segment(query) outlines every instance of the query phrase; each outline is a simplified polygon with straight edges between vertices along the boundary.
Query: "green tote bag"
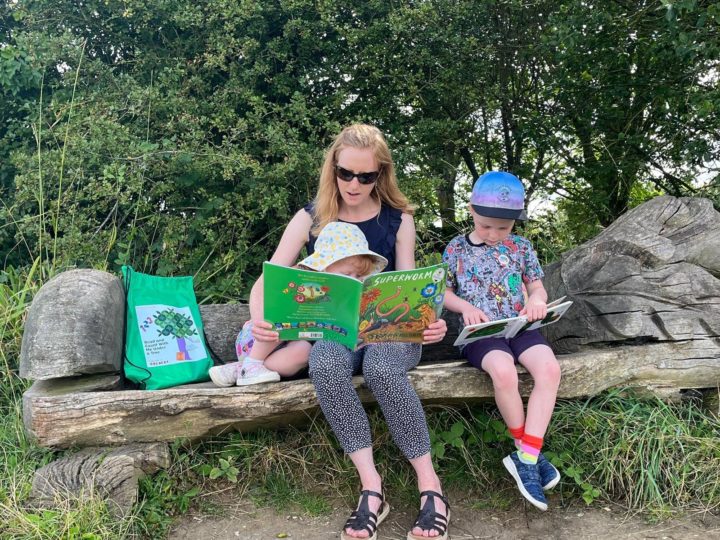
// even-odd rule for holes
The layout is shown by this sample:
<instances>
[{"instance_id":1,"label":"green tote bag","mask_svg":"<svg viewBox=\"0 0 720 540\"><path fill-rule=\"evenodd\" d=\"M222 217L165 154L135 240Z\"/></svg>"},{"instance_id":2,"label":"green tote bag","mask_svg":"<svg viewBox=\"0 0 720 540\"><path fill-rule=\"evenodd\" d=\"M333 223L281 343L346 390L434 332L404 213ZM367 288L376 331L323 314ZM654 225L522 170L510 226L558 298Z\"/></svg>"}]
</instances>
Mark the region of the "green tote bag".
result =
<instances>
[{"instance_id":1,"label":"green tote bag","mask_svg":"<svg viewBox=\"0 0 720 540\"><path fill-rule=\"evenodd\" d=\"M189 383L207 381L209 369L213 363L205 343L202 322L194 291L192 277L159 277L136 272L129 266L123 266L122 271L127 299L126 312L126 327L124 371L127 379L136 383L143 389L160 389Z\"/></svg>"}]
</instances>

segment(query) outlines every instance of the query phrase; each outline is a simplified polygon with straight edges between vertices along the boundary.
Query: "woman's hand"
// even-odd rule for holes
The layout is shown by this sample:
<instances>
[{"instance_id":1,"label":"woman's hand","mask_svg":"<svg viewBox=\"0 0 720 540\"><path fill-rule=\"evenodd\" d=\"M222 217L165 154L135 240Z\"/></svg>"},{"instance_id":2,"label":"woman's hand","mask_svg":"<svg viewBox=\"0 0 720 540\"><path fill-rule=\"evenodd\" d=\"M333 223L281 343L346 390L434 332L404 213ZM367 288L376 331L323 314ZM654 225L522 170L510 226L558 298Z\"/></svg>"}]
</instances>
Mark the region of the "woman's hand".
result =
<instances>
[{"instance_id":1,"label":"woman's hand","mask_svg":"<svg viewBox=\"0 0 720 540\"><path fill-rule=\"evenodd\" d=\"M423 344L426 345L439 342L444 338L447 331L447 325L444 319L439 319L432 323L424 330L423 335Z\"/></svg>"},{"instance_id":2,"label":"woman's hand","mask_svg":"<svg viewBox=\"0 0 720 540\"><path fill-rule=\"evenodd\" d=\"M488 316L481 310L475 307L468 303L468 308L462 311L463 322L465 326L487 322L489 321Z\"/></svg>"},{"instance_id":3,"label":"woman's hand","mask_svg":"<svg viewBox=\"0 0 720 540\"><path fill-rule=\"evenodd\" d=\"M279 341L279 332L272 330L273 327L271 323L263 320L253 320L252 322L253 326L252 331L253 338L258 341L267 342L275 342Z\"/></svg>"}]
</instances>

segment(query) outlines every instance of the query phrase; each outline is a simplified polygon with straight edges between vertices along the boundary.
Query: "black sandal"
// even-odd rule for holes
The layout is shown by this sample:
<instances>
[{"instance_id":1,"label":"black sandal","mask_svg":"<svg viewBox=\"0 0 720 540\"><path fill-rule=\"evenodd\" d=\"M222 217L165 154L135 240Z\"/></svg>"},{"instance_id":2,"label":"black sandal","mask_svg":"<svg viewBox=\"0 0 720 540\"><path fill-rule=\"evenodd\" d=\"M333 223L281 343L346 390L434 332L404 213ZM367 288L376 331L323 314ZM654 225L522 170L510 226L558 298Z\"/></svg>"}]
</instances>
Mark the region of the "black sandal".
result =
<instances>
[{"instance_id":1,"label":"black sandal","mask_svg":"<svg viewBox=\"0 0 720 540\"><path fill-rule=\"evenodd\" d=\"M438 536L430 537L413 535L412 530L407 534L407 540L437 540L447 540L448 536L447 531L450 518L450 506L447 498L441 494L434 491L424 491L420 493L421 499L423 496L427 497L414 523L413 528L418 527L425 531L435 530L439 533ZM435 511L435 504L434 500L437 496L445 505L446 509L446 517Z\"/></svg>"},{"instance_id":2,"label":"black sandal","mask_svg":"<svg viewBox=\"0 0 720 540\"><path fill-rule=\"evenodd\" d=\"M357 540L346 534L345 530L349 528L357 531L366 530L369 534L368 538L363 540L377 540L377 528L387 516L390 510L389 505L385 502L383 494L368 490L362 490L361 497L357 510L352 512L343 529L340 536L341 540ZM369 510L369 498L371 495L380 499L381 503L378 510L379 516Z\"/></svg>"}]
</instances>

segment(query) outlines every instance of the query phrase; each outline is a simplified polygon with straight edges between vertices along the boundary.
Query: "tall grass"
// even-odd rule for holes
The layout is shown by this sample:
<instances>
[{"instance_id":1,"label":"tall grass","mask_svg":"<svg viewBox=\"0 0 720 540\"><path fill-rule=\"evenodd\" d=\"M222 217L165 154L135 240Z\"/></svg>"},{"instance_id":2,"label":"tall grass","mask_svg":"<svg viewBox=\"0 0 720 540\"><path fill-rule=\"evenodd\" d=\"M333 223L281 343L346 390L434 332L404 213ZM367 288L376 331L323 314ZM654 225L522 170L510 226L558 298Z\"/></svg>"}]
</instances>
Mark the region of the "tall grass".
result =
<instances>
[{"instance_id":1,"label":"tall grass","mask_svg":"<svg viewBox=\"0 0 720 540\"><path fill-rule=\"evenodd\" d=\"M34 294L39 288L38 271L39 259L38 257L28 270L9 269L0 271L0 406L13 402L24 391L24 384L17 378L17 360L19 356L20 346L25 315Z\"/></svg>"},{"instance_id":2,"label":"tall grass","mask_svg":"<svg viewBox=\"0 0 720 540\"><path fill-rule=\"evenodd\" d=\"M717 417L704 411L699 401L689 400L680 404L669 404L659 400L630 400L615 392L584 403L570 401L562 403L554 417L554 439L563 447L572 448L575 464L581 464L586 473L607 497L622 501L630 508L662 513L697 505L716 511L720 508L720 422Z\"/></svg>"}]
</instances>

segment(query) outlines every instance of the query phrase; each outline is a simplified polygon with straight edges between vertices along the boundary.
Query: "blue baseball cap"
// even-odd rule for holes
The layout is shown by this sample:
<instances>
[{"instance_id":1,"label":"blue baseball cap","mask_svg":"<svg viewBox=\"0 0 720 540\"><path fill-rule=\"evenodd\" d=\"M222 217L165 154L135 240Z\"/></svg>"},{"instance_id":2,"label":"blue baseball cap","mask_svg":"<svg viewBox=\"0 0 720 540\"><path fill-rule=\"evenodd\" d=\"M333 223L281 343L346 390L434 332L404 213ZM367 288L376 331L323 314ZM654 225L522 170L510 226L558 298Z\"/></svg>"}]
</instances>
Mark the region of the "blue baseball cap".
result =
<instances>
[{"instance_id":1,"label":"blue baseball cap","mask_svg":"<svg viewBox=\"0 0 720 540\"><path fill-rule=\"evenodd\" d=\"M473 186L470 203L475 212L481 216L507 219L526 220L527 216L524 207L525 190L521 181L511 173L500 171L489 171L479 177Z\"/></svg>"}]
</instances>

